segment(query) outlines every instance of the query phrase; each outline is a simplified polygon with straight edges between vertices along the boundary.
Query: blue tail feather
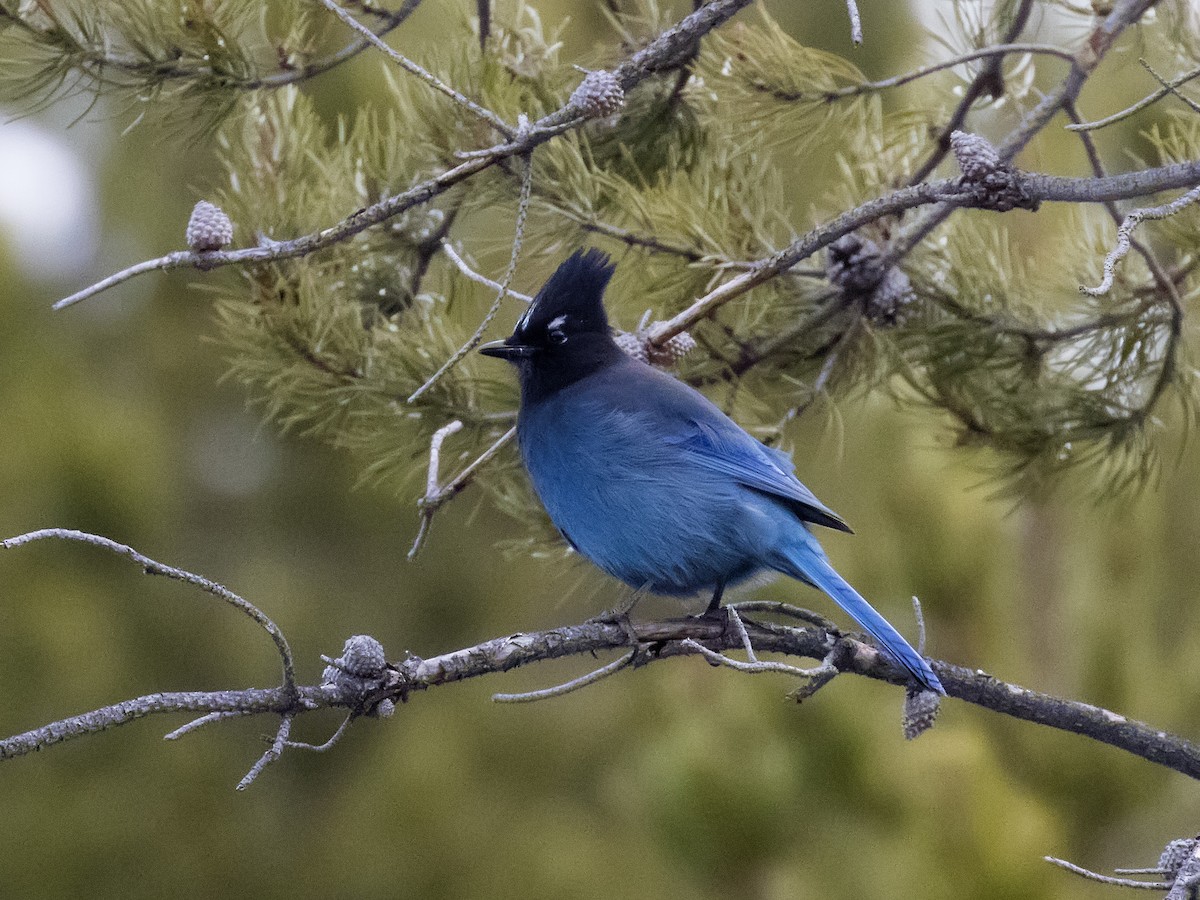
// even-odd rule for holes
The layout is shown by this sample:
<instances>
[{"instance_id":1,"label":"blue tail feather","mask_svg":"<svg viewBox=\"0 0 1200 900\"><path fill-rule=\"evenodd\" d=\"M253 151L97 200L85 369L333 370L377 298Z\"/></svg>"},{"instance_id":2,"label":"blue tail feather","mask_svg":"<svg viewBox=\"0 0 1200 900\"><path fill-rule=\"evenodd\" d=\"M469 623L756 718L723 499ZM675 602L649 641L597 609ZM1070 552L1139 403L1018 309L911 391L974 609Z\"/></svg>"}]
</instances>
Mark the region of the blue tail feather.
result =
<instances>
[{"instance_id":1,"label":"blue tail feather","mask_svg":"<svg viewBox=\"0 0 1200 900\"><path fill-rule=\"evenodd\" d=\"M875 641L890 657L904 668L923 686L940 694L946 694L942 684L929 665L891 624L879 613L848 583L831 566L814 538L809 535L809 540L792 550L787 559L789 565L782 568L786 573L814 585L826 593L867 631Z\"/></svg>"}]
</instances>

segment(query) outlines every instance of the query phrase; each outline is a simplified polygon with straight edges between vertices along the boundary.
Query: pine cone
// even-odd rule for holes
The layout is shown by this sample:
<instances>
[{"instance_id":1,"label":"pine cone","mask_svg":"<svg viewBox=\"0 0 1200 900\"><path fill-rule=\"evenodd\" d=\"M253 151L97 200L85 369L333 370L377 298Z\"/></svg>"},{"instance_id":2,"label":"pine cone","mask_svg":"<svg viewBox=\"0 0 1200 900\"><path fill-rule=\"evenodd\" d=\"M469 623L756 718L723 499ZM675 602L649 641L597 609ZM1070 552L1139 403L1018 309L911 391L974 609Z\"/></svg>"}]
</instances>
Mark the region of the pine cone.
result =
<instances>
[{"instance_id":1,"label":"pine cone","mask_svg":"<svg viewBox=\"0 0 1200 900\"><path fill-rule=\"evenodd\" d=\"M614 338L619 347L628 355L659 368L672 368L686 355L697 347L696 341L686 331L670 338L661 345L652 345L647 338L647 331L643 329L636 332L617 331Z\"/></svg>"},{"instance_id":2,"label":"pine cone","mask_svg":"<svg viewBox=\"0 0 1200 900\"><path fill-rule=\"evenodd\" d=\"M614 114L624 106L625 100L624 91L614 75L607 71L589 71L570 97L570 105L589 118L600 118Z\"/></svg>"},{"instance_id":3,"label":"pine cone","mask_svg":"<svg viewBox=\"0 0 1200 900\"><path fill-rule=\"evenodd\" d=\"M384 649L379 641L368 635L353 635L345 643L340 663L346 672L359 677L374 677L382 673L387 663Z\"/></svg>"},{"instance_id":4,"label":"pine cone","mask_svg":"<svg viewBox=\"0 0 1200 900\"><path fill-rule=\"evenodd\" d=\"M1198 842L1196 838L1174 840L1167 844L1159 859L1158 866L1169 878L1174 879L1188 858L1195 852Z\"/></svg>"},{"instance_id":5,"label":"pine cone","mask_svg":"<svg viewBox=\"0 0 1200 900\"><path fill-rule=\"evenodd\" d=\"M202 200L196 203L189 220L186 231L186 242L194 252L206 252L220 250L232 241L233 227L231 220L220 208L211 203Z\"/></svg>"},{"instance_id":6,"label":"pine cone","mask_svg":"<svg viewBox=\"0 0 1200 900\"><path fill-rule=\"evenodd\" d=\"M984 180L987 176L1004 168L995 147L983 137L962 131L953 131L950 137L950 146L961 171L968 181L977 182Z\"/></svg>"},{"instance_id":7,"label":"pine cone","mask_svg":"<svg viewBox=\"0 0 1200 900\"><path fill-rule=\"evenodd\" d=\"M645 341L633 332L617 331L614 337L615 342L626 354L644 362L649 362Z\"/></svg>"},{"instance_id":8,"label":"pine cone","mask_svg":"<svg viewBox=\"0 0 1200 900\"><path fill-rule=\"evenodd\" d=\"M906 694L904 709L903 723L904 735L907 740L913 740L932 727L936 720L940 707L940 697L937 693L927 690L916 691L908 690Z\"/></svg>"}]
</instances>

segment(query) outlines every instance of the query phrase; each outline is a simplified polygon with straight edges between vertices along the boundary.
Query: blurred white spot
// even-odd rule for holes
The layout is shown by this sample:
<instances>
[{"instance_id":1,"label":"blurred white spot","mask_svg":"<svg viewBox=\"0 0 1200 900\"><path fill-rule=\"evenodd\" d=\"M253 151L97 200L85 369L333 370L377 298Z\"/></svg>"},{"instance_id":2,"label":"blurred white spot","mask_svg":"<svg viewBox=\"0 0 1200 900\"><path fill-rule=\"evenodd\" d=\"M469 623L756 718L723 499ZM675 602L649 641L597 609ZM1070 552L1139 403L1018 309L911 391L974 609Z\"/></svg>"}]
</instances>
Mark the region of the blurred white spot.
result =
<instances>
[{"instance_id":1,"label":"blurred white spot","mask_svg":"<svg viewBox=\"0 0 1200 900\"><path fill-rule=\"evenodd\" d=\"M35 280L81 274L96 253L96 231L94 186L86 165L67 143L50 131L27 121L4 122L0 116L0 241L11 247L17 266Z\"/></svg>"}]
</instances>

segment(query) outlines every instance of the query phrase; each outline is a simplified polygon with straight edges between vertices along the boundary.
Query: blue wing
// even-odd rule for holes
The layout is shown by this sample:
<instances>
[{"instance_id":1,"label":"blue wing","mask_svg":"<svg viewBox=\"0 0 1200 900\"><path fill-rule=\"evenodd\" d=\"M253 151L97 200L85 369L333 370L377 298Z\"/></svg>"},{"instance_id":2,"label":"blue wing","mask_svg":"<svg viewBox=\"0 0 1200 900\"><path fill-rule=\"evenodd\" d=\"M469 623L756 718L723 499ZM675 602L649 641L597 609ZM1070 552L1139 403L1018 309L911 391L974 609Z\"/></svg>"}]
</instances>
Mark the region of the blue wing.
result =
<instances>
[{"instance_id":1,"label":"blue wing","mask_svg":"<svg viewBox=\"0 0 1200 900\"><path fill-rule=\"evenodd\" d=\"M747 433L700 393L669 375L652 370L660 382L654 391L645 391L641 401L644 409L648 397L653 397L655 429L665 441L687 450L696 464L732 478L747 487L785 500L800 519L847 532L852 531L839 516L823 504L793 473L793 462L788 454L768 447Z\"/></svg>"}]
</instances>

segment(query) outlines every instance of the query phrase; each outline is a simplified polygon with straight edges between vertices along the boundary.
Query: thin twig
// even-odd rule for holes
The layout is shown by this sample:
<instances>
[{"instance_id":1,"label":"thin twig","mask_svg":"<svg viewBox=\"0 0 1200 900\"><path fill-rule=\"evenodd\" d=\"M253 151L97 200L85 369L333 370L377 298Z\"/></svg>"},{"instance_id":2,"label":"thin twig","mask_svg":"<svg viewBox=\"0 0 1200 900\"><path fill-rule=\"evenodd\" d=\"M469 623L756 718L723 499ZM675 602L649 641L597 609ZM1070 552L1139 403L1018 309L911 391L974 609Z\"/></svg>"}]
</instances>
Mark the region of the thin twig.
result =
<instances>
[{"instance_id":1,"label":"thin twig","mask_svg":"<svg viewBox=\"0 0 1200 900\"><path fill-rule=\"evenodd\" d=\"M726 608L735 608L740 612L760 612L771 613L795 619L815 626L824 630L837 633L837 626L829 619L809 610L779 601L751 600L728 604Z\"/></svg>"},{"instance_id":2,"label":"thin twig","mask_svg":"<svg viewBox=\"0 0 1200 900\"><path fill-rule=\"evenodd\" d=\"M337 67L360 53L373 43L365 37L359 37L339 50L324 58L302 66L253 79L239 86L247 89L262 88L276 88L313 78ZM394 12L380 11L381 23L371 31L377 39L381 39L407 20L421 4L422 0L404 0L403 4Z\"/></svg>"},{"instance_id":3,"label":"thin twig","mask_svg":"<svg viewBox=\"0 0 1200 900\"><path fill-rule=\"evenodd\" d=\"M463 345L422 385L408 397L407 403L413 403L432 387L475 348L481 341L487 329L500 310L504 300L508 296L509 288L515 273L523 243L531 193L532 177L532 154L525 154L523 158L524 166L518 203L510 260L503 280L498 287L497 296L470 339Z\"/></svg>"},{"instance_id":4,"label":"thin twig","mask_svg":"<svg viewBox=\"0 0 1200 900\"><path fill-rule=\"evenodd\" d=\"M1200 104L1180 92L1175 85L1168 83L1144 58L1140 58L1139 62L1160 85L1168 92L1174 95L1183 102L1194 112L1200 113Z\"/></svg>"},{"instance_id":5,"label":"thin twig","mask_svg":"<svg viewBox=\"0 0 1200 900\"><path fill-rule=\"evenodd\" d=\"M774 432L781 434L786 426L805 412L814 403L824 390L840 357L841 351L846 347L852 336L858 332L858 319L851 325L838 339L832 350L828 354L809 392L808 398L803 402L788 409L774 428Z\"/></svg>"},{"instance_id":6,"label":"thin twig","mask_svg":"<svg viewBox=\"0 0 1200 900\"><path fill-rule=\"evenodd\" d=\"M461 430L463 426L461 421L454 420L436 431L431 439L430 445L426 492L419 505L422 513L418 533L408 555L410 561L417 554L425 542L432 519L439 488L440 453L443 442L449 436Z\"/></svg>"},{"instance_id":7,"label":"thin twig","mask_svg":"<svg viewBox=\"0 0 1200 900\"><path fill-rule=\"evenodd\" d=\"M967 52L949 59L923 66L902 74L875 81L858 82L835 89L816 91L787 91L770 88L762 84L755 84L755 88L768 91L773 98L786 102L815 101L826 102L876 92L902 86L934 74L972 61L1019 53L1051 56L1071 62L1074 57L1072 53L1054 45L1037 43L1001 43Z\"/></svg>"},{"instance_id":8,"label":"thin twig","mask_svg":"<svg viewBox=\"0 0 1200 900\"><path fill-rule=\"evenodd\" d=\"M164 740L176 740L189 734L207 725L223 721L227 719L256 714L252 711L236 710L232 711L212 712L192 720L184 725L164 735Z\"/></svg>"},{"instance_id":9,"label":"thin twig","mask_svg":"<svg viewBox=\"0 0 1200 900\"><path fill-rule=\"evenodd\" d=\"M917 654L924 657L926 638L926 628L922 605L916 595L912 595L912 601L918 632Z\"/></svg>"},{"instance_id":10,"label":"thin twig","mask_svg":"<svg viewBox=\"0 0 1200 900\"><path fill-rule=\"evenodd\" d=\"M454 420L436 431L431 440L429 455L430 459L427 477L427 486L426 497L431 499L436 495L439 488L439 464L441 446L447 437L460 431L463 426L461 421Z\"/></svg>"},{"instance_id":11,"label":"thin twig","mask_svg":"<svg viewBox=\"0 0 1200 900\"><path fill-rule=\"evenodd\" d=\"M758 662L749 634L737 609L733 607L727 607L727 614L734 627L736 633L741 640L742 646L750 662Z\"/></svg>"},{"instance_id":12,"label":"thin twig","mask_svg":"<svg viewBox=\"0 0 1200 900\"><path fill-rule=\"evenodd\" d=\"M1131 237L1134 230L1143 220L1160 220L1175 215L1188 206L1200 200L1200 185L1185 194L1166 204L1155 207L1136 209L1127 214L1118 229L1116 247L1106 255L1103 266L1103 279L1097 287L1080 286L1080 291L1091 296L1103 296L1113 287L1116 266L1128 253L1131 248Z\"/></svg>"},{"instance_id":13,"label":"thin twig","mask_svg":"<svg viewBox=\"0 0 1200 900\"><path fill-rule=\"evenodd\" d=\"M461 471L446 484L437 488L432 494L428 492L418 503L421 513L421 522L417 536L408 553L408 560L414 559L419 552L425 540L433 514L443 505L463 490L470 482L477 470L495 456L516 434L516 425L509 429L468 466Z\"/></svg>"},{"instance_id":14,"label":"thin twig","mask_svg":"<svg viewBox=\"0 0 1200 900\"><path fill-rule=\"evenodd\" d=\"M1128 879L1105 875L1084 868L1064 860L1046 855L1045 861L1092 880L1116 886L1155 890L1168 890L1172 887L1172 882L1146 882L1134 879Z\"/></svg>"},{"instance_id":15,"label":"thin twig","mask_svg":"<svg viewBox=\"0 0 1200 900\"><path fill-rule=\"evenodd\" d=\"M846 3L851 26L851 38L854 45L859 47L863 42L863 33L861 20L857 3L853 0L846 0Z\"/></svg>"},{"instance_id":16,"label":"thin twig","mask_svg":"<svg viewBox=\"0 0 1200 900\"><path fill-rule=\"evenodd\" d=\"M319 753L326 752L334 747L343 737L351 721L356 717L353 712L344 718L339 726L328 740L318 746L310 743L287 741L284 745L290 749L301 749Z\"/></svg>"},{"instance_id":17,"label":"thin twig","mask_svg":"<svg viewBox=\"0 0 1200 900\"><path fill-rule=\"evenodd\" d=\"M255 781L266 767L278 759L287 745L293 719L293 714L286 714L281 717L281 721L272 744L253 765L236 787L236 790L244 791Z\"/></svg>"},{"instance_id":18,"label":"thin twig","mask_svg":"<svg viewBox=\"0 0 1200 900\"><path fill-rule=\"evenodd\" d=\"M293 657L286 638L273 621L254 605L222 585L200 575L155 561L126 545L101 536L71 529L49 528L34 531L1 541L0 546L7 549L43 539L71 540L94 545L126 557L141 566L146 574L160 575L194 585L215 596L241 611L266 631L275 644L281 658L283 674L283 689L294 692L296 684Z\"/></svg>"},{"instance_id":19,"label":"thin twig","mask_svg":"<svg viewBox=\"0 0 1200 900\"><path fill-rule=\"evenodd\" d=\"M363 38L385 53L400 67L413 74L510 139L516 134L514 128L493 112L481 106L442 81L425 69L393 49L334 0L321 0L324 6L336 15L347 25L361 34Z\"/></svg>"},{"instance_id":20,"label":"thin twig","mask_svg":"<svg viewBox=\"0 0 1200 900\"><path fill-rule=\"evenodd\" d=\"M1067 131L1090 131L1099 129L1123 120L1156 102L1171 93L1184 84L1200 76L1200 68L1197 68L1166 83L1157 91L1149 95L1126 109L1099 120L1088 122L1073 123L1065 126Z\"/></svg>"},{"instance_id":21,"label":"thin twig","mask_svg":"<svg viewBox=\"0 0 1200 900\"><path fill-rule=\"evenodd\" d=\"M199 266L202 258L213 254L202 254L191 251L176 251L161 257L141 262L111 275L55 303L52 309L61 310L141 274L157 270L167 270L190 265Z\"/></svg>"},{"instance_id":22,"label":"thin twig","mask_svg":"<svg viewBox=\"0 0 1200 900\"><path fill-rule=\"evenodd\" d=\"M471 280L488 287L495 291L502 291L502 285L471 268L466 262L456 251L449 240L443 240L441 247L445 254L464 276ZM508 288L508 295L527 303L532 303L533 297Z\"/></svg>"},{"instance_id":23,"label":"thin twig","mask_svg":"<svg viewBox=\"0 0 1200 900\"><path fill-rule=\"evenodd\" d=\"M706 659L718 665L725 666L746 674L757 674L770 672L786 674L805 679L821 677L830 674L830 668L835 674L838 670L834 667L823 665L809 669L802 668L775 661L765 661L757 660L746 662L737 660L710 649L692 638L682 641L683 646L701 655Z\"/></svg>"},{"instance_id":24,"label":"thin twig","mask_svg":"<svg viewBox=\"0 0 1200 900\"><path fill-rule=\"evenodd\" d=\"M491 698L495 703L528 703L565 695L602 680L624 669L634 661L637 652L635 648L612 662L583 676L553 687L522 693L496 693Z\"/></svg>"}]
</instances>

